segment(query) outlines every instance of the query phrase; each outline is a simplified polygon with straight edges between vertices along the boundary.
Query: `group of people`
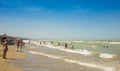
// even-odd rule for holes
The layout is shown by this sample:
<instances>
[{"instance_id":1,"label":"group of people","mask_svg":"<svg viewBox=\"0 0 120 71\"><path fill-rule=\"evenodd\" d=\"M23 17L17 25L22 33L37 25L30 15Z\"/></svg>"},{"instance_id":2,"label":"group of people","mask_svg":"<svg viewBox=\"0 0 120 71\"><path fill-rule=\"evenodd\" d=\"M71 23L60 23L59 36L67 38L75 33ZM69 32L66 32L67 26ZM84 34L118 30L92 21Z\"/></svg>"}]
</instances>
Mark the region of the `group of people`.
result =
<instances>
[{"instance_id":1,"label":"group of people","mask_svg":"<svg viewBox=\"0 0 120 71\"><path fill-rule=\"evenodd\" d=\"M64 44L59 42L57 44L59 47L61 45L65 47L65 49L69 49L68 48L73 50L74 48L73 44L72 46L68 46L68 43L66 41ZM47 42L45 41L41 41L40 44L46 44ZM54 42L52 40L50 43L53 45L54 45ZM55 41L55 43L56 43L56 42ZM48 42L48 43L49 43L49 42Z\"/></svg>"},{"instance_id":2,"label":"group of people","mask_svg":"<svg viewBox=\"0 0 120 71\"><path fill-rule=\"evenodd\" d=\"M66 42L65 44L65 49L69 48L68 47L68 44ZM71 49L74 49L74 46L71 46Z\"/></svg>"},{"instance_id":3,"label":"group of people","mask_svg":"<svg viewBox=\"0 0 120 71\"><path fill-rule=\"evenodd\" d=\"M3 56L2 54L4 60L5 58L6 60L6 55L8 51L8 41L6 37L2 39L3 51ZM24 45L24 41L23 43L22 39L17 39L16 42L17 47L17 51L20 51L21 52Z\"/></svg>"},{"instance_id":4,"label":"group of people","mask_svg":"<svg viewBox=\"0 0 120 71\"><path fill-rule=\"evenodd\" d=\"M24 44L25 45L23 41L21 40L23 39L17 39L16 42L17 47L17 51L20 51L21 52L23 48Z\"/></svg>"}]
</instances>

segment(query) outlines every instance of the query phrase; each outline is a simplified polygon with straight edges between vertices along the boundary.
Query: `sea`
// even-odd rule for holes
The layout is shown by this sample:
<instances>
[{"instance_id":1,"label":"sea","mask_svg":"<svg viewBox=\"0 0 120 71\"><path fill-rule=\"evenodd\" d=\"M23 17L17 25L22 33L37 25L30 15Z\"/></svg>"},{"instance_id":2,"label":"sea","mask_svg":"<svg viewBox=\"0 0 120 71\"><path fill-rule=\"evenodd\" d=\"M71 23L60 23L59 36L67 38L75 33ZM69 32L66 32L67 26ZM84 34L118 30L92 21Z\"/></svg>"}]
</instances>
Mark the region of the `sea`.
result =
<instances>
[{"instance_id":1,"label":"sea","mask_svg":"<svg viewBox=\"0 0 120 71\"><path fill-rule=\"evenodd\" d=\"M28 58L22 59L11 60L10 63L10 64L14 66L23 68L24 70L25 71L120 71L120 41L118 40L24 40L25 44L26 43L22 52L27 54L28 56ZM65 44L67 44L67 47L65 47Z\"/></svg>"}]
</instances>

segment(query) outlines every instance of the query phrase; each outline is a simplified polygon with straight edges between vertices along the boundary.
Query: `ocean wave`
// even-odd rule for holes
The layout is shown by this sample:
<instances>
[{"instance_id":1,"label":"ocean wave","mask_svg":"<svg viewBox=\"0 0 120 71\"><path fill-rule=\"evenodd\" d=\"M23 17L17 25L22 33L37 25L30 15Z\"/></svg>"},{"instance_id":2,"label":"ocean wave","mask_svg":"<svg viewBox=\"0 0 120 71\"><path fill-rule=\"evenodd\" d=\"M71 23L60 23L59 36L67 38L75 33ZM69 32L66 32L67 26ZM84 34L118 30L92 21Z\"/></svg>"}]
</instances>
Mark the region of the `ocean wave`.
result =
<instances>
[{"instance_id":1,"label":"ocean wave","mask_svg":"<svg viewBox=\"0 0 120 71\"><path fill-rule=\"evenodd\" d=\"M96 64L90 63L82 62L75 60L67 59L59 56L47 54L45 53L33 51L28 51L28 52L33 54L45 56L50 58L62 60L66 62L72 63L76 63L76 64L85 66L90 67L97 68L101 69L105 71L116 71L115 68L116 67L111 67L105 66L101 64Z\"/></svg>"},{"instance_id":2,"label":"ocean wave","mask_svg":"<svg viewBox=\"0 0 120 71\"><path fill-rule=\"evenodd\" d=\"M116 58L118 56L115 54L111 54L105 53L101 53L99 56L99 57L107 59L110 58Z\"/></svg>"},{"instance_id":3,"label":"ocean wave","mask_svg":"<svg viewBox=\"0 0 120 71\"><path fill-rule=\"evenodd\" d=\"M40 44L40 43L35 41L31 41L32 44L39 45L49 48L56 49L63 51L72 53L76 53L87 56L92 56L90 55L94 56L94 51L89 51L86 49L75 49L77 50L65 49L64 47L60 46L55 46L49 43L44 44ZM108 59L117 58L117 55L116 54L102 53L98 52L100 53L97 52L97 56L101 58Z\"/></svg>"}]
</instances>

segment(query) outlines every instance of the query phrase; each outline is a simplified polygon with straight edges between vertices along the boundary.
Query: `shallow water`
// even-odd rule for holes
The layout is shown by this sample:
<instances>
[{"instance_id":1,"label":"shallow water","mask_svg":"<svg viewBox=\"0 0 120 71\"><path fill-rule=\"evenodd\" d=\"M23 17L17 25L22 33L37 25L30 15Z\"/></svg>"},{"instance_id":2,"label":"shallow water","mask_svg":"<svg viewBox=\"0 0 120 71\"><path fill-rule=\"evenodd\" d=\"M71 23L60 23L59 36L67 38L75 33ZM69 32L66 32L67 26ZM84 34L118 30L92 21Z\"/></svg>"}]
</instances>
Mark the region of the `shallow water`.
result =
<instances>
[{"instance_id":1,"label":"shallow water","mask_svg":"<svg viewBox=\"0 0 120 71\"><path fill-rule=\"evenodd\" d=\"M109 44L111 43L110 41L108 42L99 41L99 43L95 41L93 42L89 41L79 42L67 41L68 43L68 49L70 49L70 46L74 46L74 48L71 52L71 50L63 50L61 49L65 49L64 48L63 44L66 42L58 41L60 42L56 41L53 43L53 45L58 48L55 48L50 46L50 48L54 48L55 50L62 50L63 52L68 52L65 54L69 54L66 56L62 56L70 59L72 58L76 60L78 60L84 62L90 63L98 65L102 67L107 67L105 68L109 67L113 67L114 70L119 71L118 69L120 68L120 44ZM79 49L80 50L84 50L82 49L88 50L88 52L92 52L92 55L88 56L90 55L86 56L82 55L82 57L79 53ZM102 54L106 55L107 54L107 56L105 57L109 56L108 58L102 58L101 59L100 54ZM112 54L115 55L113 54L117 55L117 56L110 58L109 58ZM72 53L78 53L78 54L75 54L75 56L71 56L74 54ZM46 44L48 45L45 47L49 46L47 42ZM58 45L58 43L61 43L61 45ZM103 47L107 45L109 47ZM103 53L107 53L106 54L105 54ZM62 55L64 54L59 54ZM69 53L70 51L71 53ZM109 71L109 69L107 70Z\"/></svg>"},{"instance_id":2,"label":"shallow water","mask_svg":"<svg viewBox=\"0 0 120 71\"><path fill-rule=\"evenodd\" d=\"M16 60L16 62L14 61L10 63L13 63L12 65L18 66L18 67L23 67L25 69L25 71L68 71L68 69L69 69L69 71L90 71L91 70L91 71L120 71L120 57L119 57L119 54L120 52L118 52L119 50L116 49L119 49L118 47L120 46L117 45L117 47L113 48L113 47L109 47L109 48L103 48L103 47L95 47L95 48L92 48L92 47L89 48L82 45L82 42L81 45L79 44L80 47L82 45L83 47L82 47L81 48L79 47L79 48L77 48L75 47L75 49L72 50L72 51L68 49L64 49L64 46L59 46L54 44L54 47L47 45L48 47L46 47L46 45L44 46L43 45L35 45L35 44L26 44L26 51L25 52L27 52L29 56L30 57L24 60L23 60L20 62L19 60ZM104 53L104 52L107 53L108 52L108 53L110 52L114 54L117 54L117 58L112 58L112 59L104 59L104 58L100 58L97 54L99 54L97 52L99 52L99 53ZM74 51L81 49L84 47L84 49L85 49L91 52L96 52L95 54L92 55L88 55L86 56L86 55L83 55L78 53L73 53ZM93 44L89 44L89 46L93 45ZM113 49L117 51L113 51ZM18 64L16 65L16 63ZM63 65L65 65L64 67ZM54 69L53 67L55 67ZM86 43L87 46L88 46ZM113 45L110 45L113 46ZM56 64L58 64L56 65ZM76 66L78 66L76 67ZM69 68L67 69L67 68ZM75 43L76 44L76 43ZM85 44L84 44L85 45ZM77 46L78 46L78 45ZM114 45L115 46L115 45ZM93 50L94 49L94 50ZM118 53L118 54L117 53ZM18 63L17 62L18 62ZM56 66L56 67L55 66ZM62 68L62 69L61 68Z\"/></svg>"},{"instance_id":3,"label":"shallow water","mask_svg":"<svg viewBox=\"0 0 120 71\"><path fill-rule=\"evenodd\" d=\"M46 48L46 47L31 45L27 45L30 47L26 47L25 51L23 52L25 52L30 56L26 59L20 59L12 60L11 59L10 64L17 67L21 67L24 68L24 71L90 71L88 70L95 71L103 71L102 69L91 67L83 65L77 63L71 62L69 58L69 54L66 53L58 50ZM62 58L55 58L55 56L60 57ZM30 53L30 51L34 52L34 53ZM28 48L31 47L33 48ZM38 53L36 53L37 51ZM35 52L36 54L34 54Z\"/></svg>"}]
</instances>

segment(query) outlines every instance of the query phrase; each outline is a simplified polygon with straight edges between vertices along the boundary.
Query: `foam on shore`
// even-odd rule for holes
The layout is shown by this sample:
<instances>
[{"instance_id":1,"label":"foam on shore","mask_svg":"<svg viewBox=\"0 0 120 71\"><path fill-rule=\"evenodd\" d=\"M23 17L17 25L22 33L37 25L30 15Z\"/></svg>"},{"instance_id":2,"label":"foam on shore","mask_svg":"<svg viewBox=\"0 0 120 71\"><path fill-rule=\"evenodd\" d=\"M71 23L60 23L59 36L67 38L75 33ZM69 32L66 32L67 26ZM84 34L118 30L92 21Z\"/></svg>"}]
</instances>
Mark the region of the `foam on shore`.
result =
<instances>
[{"instance_id":1,"label":"foam on shore","mask_svg":"<svg viewBox=\"0 0 120 71\"><path fill-rule=\"evenodd\" d=\"M28 51L28 52L33 54L45 56L50 58L62 60L66 62L72 63L76 63L76 64L85 66L90 67L101 69L105 71L115 71L115 67L107 67L99 64L98 66L98 64L88 63L82 62L75 60L67 59L59 56L47 54L45 53L32 51Z\"/></svg>"},{"instance_id":2,"label":"foam on shore","mask_svg":"<svg viewBox=\"0 0 120 71\"><path fill-rule=\"evenodd\" d=\"M64 47L60 46L56 46L49 44L51 43L41 44L35 41L31 41L32 44L39 45L49 48L56 49L63 51L72 53L76 53L81 54L87 56L93 55L92 52L85 49L76 49L78 50L65 49ZM102 53L101 52L98 56L98 57L106 59L110 59L115 58L118 56L116 54Z\"/></svg>"}]
</instances>

